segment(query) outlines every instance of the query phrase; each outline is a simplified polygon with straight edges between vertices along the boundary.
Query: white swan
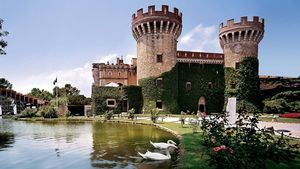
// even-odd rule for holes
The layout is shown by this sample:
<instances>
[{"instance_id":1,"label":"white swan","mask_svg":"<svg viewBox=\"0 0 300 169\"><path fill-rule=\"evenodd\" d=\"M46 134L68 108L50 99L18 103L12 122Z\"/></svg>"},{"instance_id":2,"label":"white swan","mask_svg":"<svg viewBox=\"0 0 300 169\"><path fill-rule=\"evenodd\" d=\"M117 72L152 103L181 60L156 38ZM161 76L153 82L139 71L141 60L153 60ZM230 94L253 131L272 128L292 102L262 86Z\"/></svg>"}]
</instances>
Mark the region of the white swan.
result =
<instances>
[{"instance_id":1,"label":"white swan","mask_svg":"<svg viewBox=\"0 0 300 169\"><path fill-rule=\"evenodd\" d=\"M166 151L166 155L159 153L155 152L151 152L147 150L148 151L144 154L143 154L139 152L137 153L145 159L154 160L170 160L171 158L171 156L168 150Z\"/></svg>"},{"instance_id":2,"label":"white swan","mask_svg":"<svg viewBox=\"0 0 300 169\"><path fill-rule=\"evenodd\" d=\"M154 146L155 148L162 149L167 149L168 147L172 147L177 149L179 147L177 147L175 142L171 140L168 140L167 143L162 142L158 143L154 143L151 141L150 140L150 144Z\"/></svg>"}]
</instances>

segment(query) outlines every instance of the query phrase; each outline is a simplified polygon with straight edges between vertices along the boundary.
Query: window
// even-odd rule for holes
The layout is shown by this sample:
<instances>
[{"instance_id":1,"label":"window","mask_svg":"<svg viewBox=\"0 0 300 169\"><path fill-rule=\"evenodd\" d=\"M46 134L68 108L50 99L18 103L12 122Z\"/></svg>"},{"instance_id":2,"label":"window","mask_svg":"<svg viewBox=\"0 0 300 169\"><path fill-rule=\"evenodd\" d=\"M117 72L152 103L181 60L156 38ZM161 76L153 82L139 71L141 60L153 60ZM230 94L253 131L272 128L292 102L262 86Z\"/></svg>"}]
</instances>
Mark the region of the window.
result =
<instances>
[{"instance_id":1,"label":"window","mask_svg":"<svg viewBox=\"0 0 300 169\"><path fill-rule=\"evenodd\" d=\"M212 87L212 82L208 82L208 89L212 89L213 85Z\"/></svg>"},{"instance_id":2,"label":"window","mask_svg":"<svg viewBox=\"0 0 300 169\"><path fill-rule=\"evenodd\" d=\"M162 101L161 100L157 100L156 103L156 108L161 109L162 109Z\"/></svg>"},{"instance_id":3,"label":"window","mask_svg":"<svg viewBox=\"0 0 300 169\"><path fill-rule=\"evenodd\" d=\"M116 107L116 100L114 99L107 99L106 102L107 107Z\"/></svg>"},{"instance_id":4,"label":"window","mask_svg":"<svg viewBox=\"0 0 300 169\"><path fill-rule=\"evenodd\" d=\"M234 83L230 84L231 89L235 89L236 88L236 84L232 84Z\"/></svg>"},{"instance_id":5,"label":"window","mask_svg":"<svg viewBox=\"0 0 300 169\"><path fill-rule=\"evenodd\" d=\"M108 73L108 76L112 76L112 72L110 70Z\"/></svg>"},{"instance_id":6,"label":"window","mask_svg":"<svg viewBox=\"0 0 300 169\"><path fill-rule=\"evenodd\" d=\"M191 82L186 82L186 90L189 91L190 91L192 86L191 87Z\"/></svg>"},{"instance_id":7,"label":"window","mask_svg":"<svg viewBox=\"0 0 300 169\"><path fill-rule=\"evenodd\" d=\"M122 73L118 72L118 76L121 76L121 74Z\"/></svg>"},{"instance_id":8,"label":"window","mask_svg":"<svg viewBox=\"0 0 300 169\"><path fill-rule=\"evenodd\" d=\"M162 84L162 80L164 79L160 78L157 78L156 81L156 86L161 86Z\"/></svg>"},{"instance_id":9,"label":"window","mask_svg":"<svg viewBox=\"0 0 300 169\"><path fill-rule=\"evenodd\" d=\"M238 69L240 66L240 62L236 62L235 64L235 68Z\"/></svg>"},{"instance_id":10,"label":"window","mask_svg":"<svg viewBox=\"0 0 300 169\"><path fill-rule=\"evenodd\" d=\"M161 53L159 56L158 54L156 59L158 60L156 60L158 64L159 63L162 63L163 61L163 55Z\"/></svg>"}]
</instances>

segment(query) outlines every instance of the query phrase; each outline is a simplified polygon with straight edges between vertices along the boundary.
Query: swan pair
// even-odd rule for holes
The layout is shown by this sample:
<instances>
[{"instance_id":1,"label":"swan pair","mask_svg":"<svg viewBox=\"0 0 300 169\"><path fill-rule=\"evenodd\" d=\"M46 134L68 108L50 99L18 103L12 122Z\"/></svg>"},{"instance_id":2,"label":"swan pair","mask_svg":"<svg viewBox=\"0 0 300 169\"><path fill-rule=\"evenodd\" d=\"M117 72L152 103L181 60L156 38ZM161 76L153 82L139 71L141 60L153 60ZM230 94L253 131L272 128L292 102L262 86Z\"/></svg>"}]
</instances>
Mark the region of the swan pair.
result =
<instances>
[{"instance_id":1,"label":"swan pair","mask_svg":"<svg viewBox=\"0 0 300 169\"><path fill-rule=\"evenodd\" d=\"M168 148L172 147L177 149L176 143L174 141L170 140L168 140L167 143L159 142L161 143L154 143L151 141L150 140L150 144L154 146L156 148L161 149L165 149L166 151L166 155L161 153L147 151L145 154L143 154L139 152L137 153L145 159L156 160L167 160L171 159L171 156L169 152Z\"/></svg>"}]
</instances>

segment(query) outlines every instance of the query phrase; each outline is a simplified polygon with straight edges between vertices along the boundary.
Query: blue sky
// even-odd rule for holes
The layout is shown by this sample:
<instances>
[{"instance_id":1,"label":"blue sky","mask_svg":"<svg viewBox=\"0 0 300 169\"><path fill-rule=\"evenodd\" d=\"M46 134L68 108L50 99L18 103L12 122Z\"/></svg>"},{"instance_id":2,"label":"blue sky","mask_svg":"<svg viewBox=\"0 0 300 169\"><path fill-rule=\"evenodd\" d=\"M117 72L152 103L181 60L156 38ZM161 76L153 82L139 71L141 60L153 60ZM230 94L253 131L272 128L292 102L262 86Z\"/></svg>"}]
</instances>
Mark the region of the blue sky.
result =
<instances>
[{"instance_id":1,"label":"blue sky","mask_svg":"<svg viewBox=\"0 0 300 169\"><path fill-rule=\"evenodd\" d=\"M166 1L118 0L103 1L97 0L28 0L24 1L16 0L0 0L0 18L4 19L3 29L11 32L6 39L8 42L7 55L0 57L0 77L5 77L13 83L15 90L25 93L29 92L34 86L48 90L53 89L52 82L57 76L59 86L69 83L79 88L83 94L90 96L92 82L91 63L98 62L115 61L116 57L123 55L128 62L136 53L136 43L131 34L131 16L137 9L142 8L146 9L148 5L156 5L158 10L162 4L168 4L171 8L176 7L183 13L183 29L178 46L178 50L189 50L215 52L221 52L218 42L218 27L220 23L232 18L238 19L242 16L252 16L256 15L265 18L265 35L260 45L259 51L260 69L260 75L273 75L297 77L300 75L300 36L299 32L300 22L300 1L294 0L277 1L271 0L251 0L246 1L236 0L186 0Z\"/></svg>"}]
</instances>

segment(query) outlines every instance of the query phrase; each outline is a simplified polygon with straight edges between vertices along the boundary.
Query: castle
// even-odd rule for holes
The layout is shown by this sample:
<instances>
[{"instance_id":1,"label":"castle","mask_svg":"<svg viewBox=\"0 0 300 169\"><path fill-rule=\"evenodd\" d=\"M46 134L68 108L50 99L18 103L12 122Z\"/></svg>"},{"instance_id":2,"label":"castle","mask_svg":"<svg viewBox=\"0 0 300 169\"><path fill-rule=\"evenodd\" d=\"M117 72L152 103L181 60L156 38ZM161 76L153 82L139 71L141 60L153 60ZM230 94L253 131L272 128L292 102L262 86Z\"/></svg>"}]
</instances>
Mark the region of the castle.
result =
<instances>
[{"instance_id":1,"label":"castle","mask_svg":"<svg viewBox=\"0 0 300 169\"><path fill-rule=\"evenodd\" d=\"M255 15L251 21L242 16L240 22L236 22L232 19L228 20L226 24L221 23L219 30L219 41L224 53L213 53L186 51L177 51L177 42L182 30L182 13L176 8L170 11L168 5L162 5L161 11L154 8L156 6L149 6L146 13L142 8L132 15L132 34L137 43L137 58L133 58L132 63L128 64L123 63L123 59L118 58L116 64L94 63L93 70L94 86L99 87L104 86L112 82L121 85L139 85L142 89L143 93L144 105L152 101L156 103L156 107L164 110L167 112L172 112L180 110L220 112L223 108L226 92L236 88L235 84L230 79L230 74L226 75L227 69L234 70L238 69L244 58L252 57L257 58L258 54L258 46L264 35L264 20Z\"/></svg>"}]
</instances>

